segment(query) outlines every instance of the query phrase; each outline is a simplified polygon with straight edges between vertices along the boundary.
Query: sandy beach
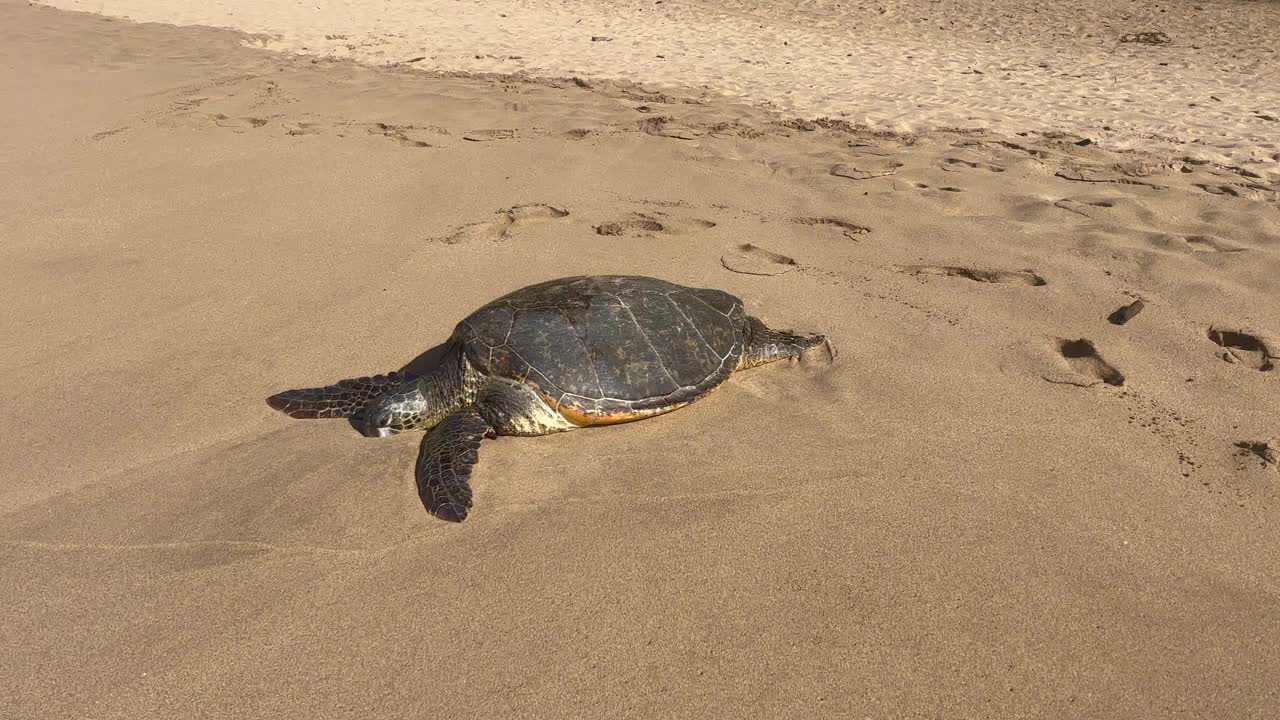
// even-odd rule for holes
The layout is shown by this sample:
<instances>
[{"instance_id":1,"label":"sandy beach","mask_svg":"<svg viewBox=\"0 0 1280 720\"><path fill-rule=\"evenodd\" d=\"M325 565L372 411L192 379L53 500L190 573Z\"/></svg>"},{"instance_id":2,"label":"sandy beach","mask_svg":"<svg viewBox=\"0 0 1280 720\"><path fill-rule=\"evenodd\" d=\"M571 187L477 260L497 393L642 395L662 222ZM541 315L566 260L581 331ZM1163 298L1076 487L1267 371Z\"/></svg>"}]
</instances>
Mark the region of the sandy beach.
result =
<instances>
[{"instance_id":1,"label":"sandy beach","mask_svg":"<svg viewBox=\"0 0 1280 720\"><path fill-rule=\"evenodd\" d=\"M1068 11L1039 1L802 3L785 15L763 2L285 3L56 0L55 7L0 0L0 232L2 437L0 445L0 716L19 718L411 718L434 717L1274 718L1280 697L1280 138L1275 2L1133 3L1127 19L1090 1ZM834 361L773 364L738 374L704 400L658 419L545 437L486 441L474 477L476 510L462 525L425 513L412 480L419 434L369 440L341 421L291 421L263 403L273 392L399 369L445 339L465 314L505 292L552 277L628 272L733 292L767 323L825 333L839 351ZM877 64L834 68L817 39ZM1170 42L1119 42L1123 33L1163 31Z\"/></svg>"},{"instance_id":2,"label":"sandy beach","mask_svg":"<svg viewBox=\"0 0 1280 720\"><path fill-rule=\"evenodd\" d=\"M234 28L251 34L246 43L275 50L382 65L407 63L419 69L583 77L673 84L809 118L825 116L905 133L941 127L988 128L1008 134L1031 130L1082 132L1117 149L1152 148L1238 166L1280 181L1280 10L1269 0L1162 1L1046 0L811 0L784 3L765 0L467 0L352 0L175 2L171 0L47 0L53 6L151 22Z\"/></svg>"}]
</instances>

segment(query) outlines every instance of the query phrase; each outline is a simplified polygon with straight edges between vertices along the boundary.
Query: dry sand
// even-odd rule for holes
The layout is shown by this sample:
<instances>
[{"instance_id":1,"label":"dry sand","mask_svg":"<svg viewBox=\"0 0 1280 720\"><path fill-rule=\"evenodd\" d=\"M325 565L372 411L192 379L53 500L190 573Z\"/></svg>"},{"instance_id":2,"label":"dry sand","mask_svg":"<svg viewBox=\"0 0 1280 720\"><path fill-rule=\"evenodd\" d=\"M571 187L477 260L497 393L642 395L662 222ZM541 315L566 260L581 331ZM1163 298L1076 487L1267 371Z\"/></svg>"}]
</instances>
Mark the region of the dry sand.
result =
<instances>
[{"instance_id":1,"label":"dry sand","mask_svg":"<svg viewBox=\"0 0 1280 720\"><path fill-rule=\"evenodd\" d=\"M838 717L1269 718L1280 704L1279 372L1280 224L1276 185L1245 171L1153 153L1111 151L1069 133L923 132L907 135L785 122L762 107L645 91L627 83L449 77L250 49L234 31L139 24L0 1L0 282L6 288L0 358L0 478L0 705L6 718ZM654 421L550 437L487 442L476 473L476 510L462 526L436 521L420 508L411 477L418 438L362 439L341 422L291 422L262 403L274 391L398 368L444 338L465 313L502 292L553 276L634 272L733 291L770 324L827 332L841 351L836 362L769 366L741 374L699 404ZM1121 326L1106 316L1138 299L1143 310Z\"/></svg>"},{"instance_id":2,"label":"dry sand","mask_svg":"<svg viewBox=\"0 0 1280 720\"><path fill-rule=\"evenodd\" d=\"M829 116L901 132L948 126L989 128L1006 133L1046 129L1079 132L1118 148L1153 147L1240 166L1280 181L1280 2L1267 0L848 0L396 0L219 0L210 3L163 0L47 0L51 5L147 21L235 28L255 35L245 42L272 49L383 64L407 62L424 69L584 76L693 86L806 117Z\"/></svg>"}]
</instances>

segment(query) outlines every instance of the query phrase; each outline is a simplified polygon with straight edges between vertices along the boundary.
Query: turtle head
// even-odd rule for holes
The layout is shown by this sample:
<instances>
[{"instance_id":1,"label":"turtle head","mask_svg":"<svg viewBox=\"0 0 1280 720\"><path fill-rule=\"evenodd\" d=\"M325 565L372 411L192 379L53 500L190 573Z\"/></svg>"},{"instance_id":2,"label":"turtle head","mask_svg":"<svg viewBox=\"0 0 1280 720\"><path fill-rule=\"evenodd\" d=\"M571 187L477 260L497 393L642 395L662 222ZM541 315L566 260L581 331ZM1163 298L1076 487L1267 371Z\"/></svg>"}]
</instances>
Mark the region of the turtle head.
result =
<instances>
[{"instance_id":1,"label":"turtle head","mask_svg":"<svg viewBox=\"0 0 1280 720\"><path fill-rule=\"evenodd\" d=\"M373 399L359 412L351 418L352 423L361 434L367 437L385 437L407 430L427 429L429 415L426 399L415 384Z\"/></svg>"}]
</instances>

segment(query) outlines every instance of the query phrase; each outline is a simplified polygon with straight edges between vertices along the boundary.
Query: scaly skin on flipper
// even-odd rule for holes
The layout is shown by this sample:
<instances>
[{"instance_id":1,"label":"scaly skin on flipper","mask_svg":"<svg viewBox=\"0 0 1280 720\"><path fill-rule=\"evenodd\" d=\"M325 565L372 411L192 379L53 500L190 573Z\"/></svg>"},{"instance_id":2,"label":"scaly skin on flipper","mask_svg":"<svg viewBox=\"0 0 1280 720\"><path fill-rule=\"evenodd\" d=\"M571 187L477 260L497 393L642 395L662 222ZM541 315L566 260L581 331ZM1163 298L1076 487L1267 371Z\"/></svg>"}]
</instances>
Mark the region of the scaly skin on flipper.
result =
<instances>
[{"instance_id":1,"label":"scaly skin on flipper","mask_svg":"<svg viewBox=\"0 0 1280 720\"><path fill-rule=\"evenodd\" d=\"M808 350L826 344L825 336L818 334L802 335L787 331L770 329L761 321L753 317L748 317L747 332L748 336L746 348L736 369L742 370L775 361L799 356Z\"/></svg>"},{"instance_id":2,"label":"scaly skin on flipper","mask_svg":"<svg viewBox=\"0 0 1280 720\"><path fill-rule=\"evenodd\" d=\"M448 416L423 438L416 468L416 479L420 498L427 509L434 516L452 522L463 522L472 506L472 494L469 483L472 469L478 459L478 449L483 439L494 434L488 422L473 409L467 409Z\"/></svg>"},{"instance_id":3,"label":"scaly skin on flipper","mask_svg":"<svg viewBox=\"0 0 1280 720\"><path fill-rule=\"evenodd\" d=\"M357 414L372 400L397 388L413 377L397 371L383 375L342 380L330 386L289 390L271 396L266 400L269 406L297 419L347 418Z\"/></svg>"}]
</instances>

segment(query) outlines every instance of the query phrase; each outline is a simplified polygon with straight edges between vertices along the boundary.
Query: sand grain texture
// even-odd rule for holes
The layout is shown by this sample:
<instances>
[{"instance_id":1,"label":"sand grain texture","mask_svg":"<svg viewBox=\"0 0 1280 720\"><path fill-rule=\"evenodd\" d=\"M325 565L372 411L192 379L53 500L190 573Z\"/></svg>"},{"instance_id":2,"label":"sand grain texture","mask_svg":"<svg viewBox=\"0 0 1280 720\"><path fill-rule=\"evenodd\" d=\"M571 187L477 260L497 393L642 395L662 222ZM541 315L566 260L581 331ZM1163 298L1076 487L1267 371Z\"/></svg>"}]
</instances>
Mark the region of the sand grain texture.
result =
<instances>
[{"instance_id":1,"label":"sand grain texture","mask_svg":"<svg viewBox=\"0 0 1280 720\"><path fill-rule=\"evenodd\" d=\"M0 286L6 288L0 358L0 516L0 706L15 718L828 717L1268 717L1280 703L1280 494L1267 440L1280 434L1277 381L1247 340L1280 337L1280 222L1273 186L1211 163L1171 163L1166 154L1115 153L1062 133L933 132L904 136L837 128L796 129L765 109L717 100L695 103L623 83L449 77L250 49L234 31L133 23L5 1L0 4L0 94L19 110L0 117ZM481 448L474 514L461 526L435 521L421 509L411 479L418 436L362 439L343 423L289 421L262 403L269 393L399 368L445 338L459 318L500 293L553 276L633 272L734 291L769 324L826 332L840 351L835 362L769 366L739 375L703 402L654 421L535 439L499 439ZM604 49L631 42L614 27L583 29ZM1105 317L1138 298L1145 309L1121 327ZM836 167L894 169L859 179Z\"/></svg>"}]
</instances>

